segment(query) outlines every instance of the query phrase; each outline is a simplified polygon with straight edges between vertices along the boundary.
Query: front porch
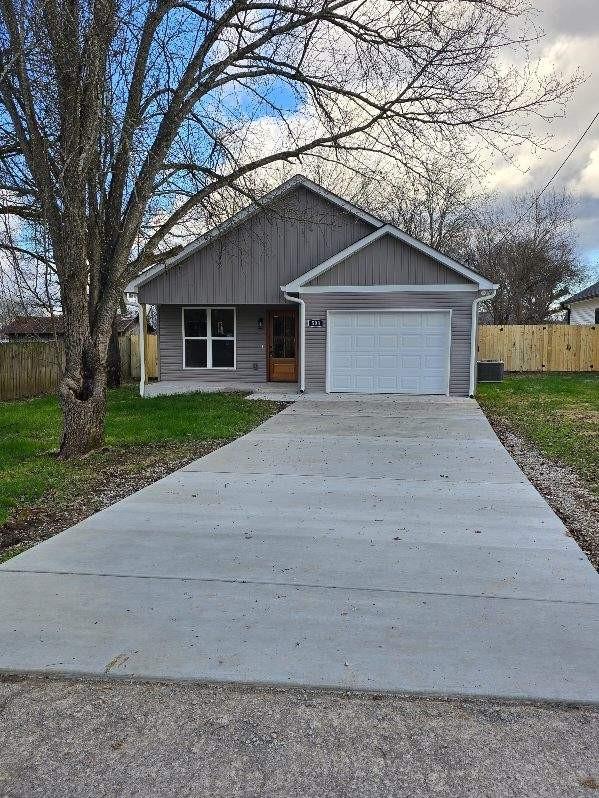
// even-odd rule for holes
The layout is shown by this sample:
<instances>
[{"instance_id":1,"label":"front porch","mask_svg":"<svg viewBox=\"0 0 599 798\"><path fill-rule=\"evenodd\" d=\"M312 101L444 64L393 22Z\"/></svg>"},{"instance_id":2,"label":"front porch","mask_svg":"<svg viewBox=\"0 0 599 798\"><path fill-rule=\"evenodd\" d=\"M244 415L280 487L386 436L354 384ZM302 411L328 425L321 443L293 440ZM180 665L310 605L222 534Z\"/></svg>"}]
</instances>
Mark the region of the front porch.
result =
<instances>
[{"instance_id":1,"label":"front porch","mask_svg":"<svg viewBox=\"0 0 599 798\"><path fill-rule=\"evenodd\" d=\"M149 398L158 396L197 392L215 393L220 392L246 392L250 393L249 399L260 399L286 402L295 401L301 396L296 382L290 383L275 382L277 383L249 382L236 380L207 382L203 380L188 379L190 380L162 380L145 384L143 396Z\"/></svg>"}]
</instances>

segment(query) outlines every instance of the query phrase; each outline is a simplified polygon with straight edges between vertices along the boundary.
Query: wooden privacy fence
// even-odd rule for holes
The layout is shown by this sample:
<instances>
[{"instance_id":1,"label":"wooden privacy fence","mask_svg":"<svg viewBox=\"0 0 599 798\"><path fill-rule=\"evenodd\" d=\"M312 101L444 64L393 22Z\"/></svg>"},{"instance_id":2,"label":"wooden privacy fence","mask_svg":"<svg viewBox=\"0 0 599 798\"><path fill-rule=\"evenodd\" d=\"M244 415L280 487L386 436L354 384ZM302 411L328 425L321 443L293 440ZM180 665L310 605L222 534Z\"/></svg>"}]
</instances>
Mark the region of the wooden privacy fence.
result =
<instances>
[{"instance_id":1,"label":"wooden privacy fence","mask_svg":"<svg viewBox=\"0 0 599 798\"><path fill-rule=\"evenodd\" d=\"M37 342L28 342L0 343L0 401L24 398L53 393L57 390L64 361L64 352L62 342ZM139 336L131 336L119 338L122 377L123 381L140 380ZM149 378L155 378L157 374L157 335L148 335L147 340L148 353L146 360Z\"/></svg>"},{"instance_id":2,"label":"wooden privacy fence","mask_svg":"<svg viewBox=\"0 0 599 798\"><path fill-rule=\"evenodd\" d=\"M503 360L506 371L525 372L584 372L599 371L599 326L547 324L548 325L479 325L477 354L478 360Z\"/></svg>"},{"instance_id":3,"label":"wooden privacy fence","mask_svg":"<svg viewBox=\"0 0 599 798\"><path fill-rule=\"evenodd\" d=\"M157 342L157 335L148 335L146 338L146 351L145 355L146 369L146 375L147 379L156 379L158 375ZM130 356L129 360L132 379L139 380L141 376L141 371L140 348L139 336L132 336L129 338L130 344Z\"/></svg>"},{"instance_id":4,"label":"wooden privacy fence","mask_svg":"<svg viewBox=\"0 0 599 798\"><path fill-rule=\"evenodd\" d=\"M53 342L0 343L0 400L6 400L22 398L51 393L56 390L62 369L64 355L62 344Z\"/></svg>"}]
</instances>

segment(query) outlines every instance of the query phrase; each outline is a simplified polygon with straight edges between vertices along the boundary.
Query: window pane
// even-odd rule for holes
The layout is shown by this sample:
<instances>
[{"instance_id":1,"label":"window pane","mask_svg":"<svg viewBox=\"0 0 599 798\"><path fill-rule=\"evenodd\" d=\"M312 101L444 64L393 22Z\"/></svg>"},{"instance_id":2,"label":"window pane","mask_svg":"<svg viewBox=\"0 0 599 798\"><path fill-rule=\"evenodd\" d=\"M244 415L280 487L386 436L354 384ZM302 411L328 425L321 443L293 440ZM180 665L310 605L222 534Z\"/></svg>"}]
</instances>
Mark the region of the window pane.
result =
<instances>
[{"instance_id":1,"label":"window pane","mask_svg":"<svg viewBox=\"0 0 599 798\"><path fill-rule=\"evenodd\" d=\"M206 310L204 309L188 308L184 310L184 333L186 337L205 337L207 334L207 323Z\"/></svg>"},{"instance_id":2,"label":"window pane","mask_svg":"<svg viewBox=\"0 0 599 798\"><path fill-rule=\"evenodd\" d=\"M211 311L211 329L212 337L234 337L234 309L215 309L214 307Z\"/></svg>"},{"instance_id":3,"label":"window pane","mask_svg":"<svg viewBox=\"0 0 599 798\"><path fill-rule=\"evenodd\" d=\"M207 340L201 340L187 339L185 342L185 363L186 367L193 367L198 368L207 366Z\"/></svg>"},{"instance_id":4,"label":"window pane","mask_svg":"<svg viewBox=\"0 0 599 798\"><path fill-rule=\"evenodd\" d=\"M272 322L272 356L276 358L295 358L295 317L290 314L282 314L280 315L273 315Z\"/></svg>"},{"instance_id":5,"label":"window pane","mask_svg":"<svg viewBox=\"0 0 599 798\"><path fill-rule=\"evenodd\" d=\"M212 345L212 367L234 367L234 340L213 340Z\"/></svg>"}]
</instances>

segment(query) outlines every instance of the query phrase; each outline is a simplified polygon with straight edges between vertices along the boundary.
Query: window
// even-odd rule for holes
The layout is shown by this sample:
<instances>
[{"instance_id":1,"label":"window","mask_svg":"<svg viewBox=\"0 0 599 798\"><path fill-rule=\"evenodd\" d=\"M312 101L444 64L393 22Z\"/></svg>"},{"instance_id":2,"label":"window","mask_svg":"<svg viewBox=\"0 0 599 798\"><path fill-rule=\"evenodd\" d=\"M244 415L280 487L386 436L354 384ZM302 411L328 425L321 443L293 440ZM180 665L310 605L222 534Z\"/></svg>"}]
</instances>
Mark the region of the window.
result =
<instances>
[{"instance_id":1,"label":"window","mask_svg":"<svg viewBox=\"0 0 599 798\"><path fill-rule=\"evenodd\" d=\"M595 319L594 318L595 324L599 324L599 307L597 309L596 307L594 313Z\"/></svg>"},{"instance_id":2,"label":"window","mask_svg":"<svg viewBox=\"0 0 599 798\"><path fill-rule=\"evenodd\" d=\"M191 307L183 309L183 332L184 368L226 368L230 369L235 368L235 310L231 308L203 308Z\"/></svg>"}]
</instances>

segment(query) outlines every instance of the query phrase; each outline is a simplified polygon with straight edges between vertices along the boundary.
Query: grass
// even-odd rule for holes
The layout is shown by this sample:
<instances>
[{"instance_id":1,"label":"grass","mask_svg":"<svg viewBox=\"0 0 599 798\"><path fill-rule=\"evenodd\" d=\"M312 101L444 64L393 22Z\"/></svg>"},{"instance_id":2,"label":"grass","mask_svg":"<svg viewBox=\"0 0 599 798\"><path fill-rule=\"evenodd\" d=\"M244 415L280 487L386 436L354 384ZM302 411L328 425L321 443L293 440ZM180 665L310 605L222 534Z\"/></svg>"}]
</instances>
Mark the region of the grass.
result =
<instances>
[{"instance_id":1,"label":"grass","mask_svg":"<svg viewBox=\"0 0 599 798\"><path fill-rule=\"evenodd\" d=\"M59 440L61 420L57 401L53 396L0 403L0 525L6 522L15 509L34 504L52 492L52 501L76 494L82 482L90 478L101 464L105 453L99 452L78 460L63 463L54 456ZM248 401L240 394L188 394L141 399L134 388L129 386L109 391L106 430L106 445L111 448L117 448L178 442L229 440L247 432L277 410L276 402Z\"/></svg>"},{"instance_id":2,"label":"grass","mask_svg":"<svg viewBox=\"0 0 599 798\"><path fill-rule=\"evenodd\" d=\"M599 494L599 374L546 374L534 375L508 375L502 383L483 383L478 386L477 398L487 414L500 420L527 438L544 454L553 460L571 467L580 477L586 481L593 492Z\"/></svg>"}]
</instances>

